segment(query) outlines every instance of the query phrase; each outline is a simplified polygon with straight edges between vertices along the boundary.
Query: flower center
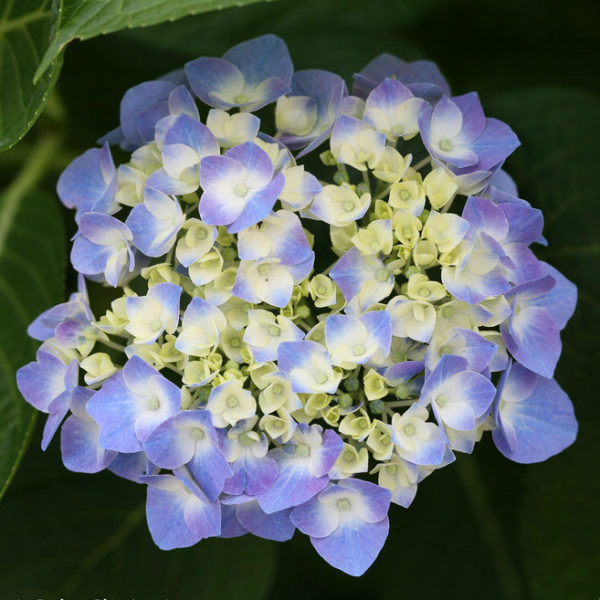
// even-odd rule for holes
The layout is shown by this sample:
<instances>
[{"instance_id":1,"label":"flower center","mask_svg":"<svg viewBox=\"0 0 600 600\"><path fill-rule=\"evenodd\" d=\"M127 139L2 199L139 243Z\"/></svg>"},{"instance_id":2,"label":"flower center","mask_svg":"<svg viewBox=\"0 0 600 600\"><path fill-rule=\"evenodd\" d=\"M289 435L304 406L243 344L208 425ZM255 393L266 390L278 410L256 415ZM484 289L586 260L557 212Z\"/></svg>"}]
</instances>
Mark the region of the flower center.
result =
<instances>
[{"instance_id":1,"label":"flower center","mask_svg":"<svg viewBox=\"0 0 600 600\"><path fill-rule=\"evenodd\" d=\"M353 349L353 353L355 356L359 356L365 353L365 347L362 345L355 345Z\"/></svg>"},{"instance_id":2,"label":"flower center","mask_svg":"<svg viewBox=\"0 0 600 600\"><path fill-rule=\"evenodd\" d=\"M452 150L453 146L452 142L448 139L443 139L439 141L439 146L442 151L448 152Z\"/></svg>"},{"instance_id":3,"label":"flower center","mask_svg":"<svg viewBox=\"0 0 600 600\"><path fill-rule=\"evenodd\" d=\"M200 428L198 427L194 427L191 431L191 437L197 440L201 440L204 439L205 435L204 431Z\"/></svg>"},{"instance_id":4,"label":"flower center","mask_svg":"<svg viewBox=\"0 0 600 600\"><path fill-rule=\"evenodd\" d=\"M310 452L310 449L308 445L303 443L301 443L296 446L296 455L300 457L305 457L309 456Z\"/></svg>"},{"instance_id":5,"label":"flower center","mask_svg":"<svg viewBox=\"0 0 600 600\"><path fill-rule=\"evenodd\" d=\"M153 411L157 410L160 406L160 402L159 401L156 397L151 397L147 402L147 409Z\"/></svg>"},{"instance_id":6,"label":"flower center","mask_svg":"<svg viewBox=\"0 0 600 600\"><path fill-rule=\"evenodd\" d=\"M326 373L320 372L316 375L316 379L317 383L322 384L326 383L328 381L328 377Z\"/></svg>"},{"instance_id":7,"label":"flower center","mask_svg":"<svg viewBox=\"0 0 600 600\"><path fill-rule=\"evenodd\" d=\"M239 197L243 197L247 194L248 190L247 186L243 184L238 184L235 188L235 194Z\"/></svg>"},{"instance_id":8,"label":"flower center","mask_svg":"<svg viewBox=\"0 0 600 600\"><path fill-rule=\"evenodd\" d=\"M415 424L409 423L408 424L404 426L403 430L406 436L412 436L416 433L416 429L414 425Z\"/></svg>"}]
</instances>

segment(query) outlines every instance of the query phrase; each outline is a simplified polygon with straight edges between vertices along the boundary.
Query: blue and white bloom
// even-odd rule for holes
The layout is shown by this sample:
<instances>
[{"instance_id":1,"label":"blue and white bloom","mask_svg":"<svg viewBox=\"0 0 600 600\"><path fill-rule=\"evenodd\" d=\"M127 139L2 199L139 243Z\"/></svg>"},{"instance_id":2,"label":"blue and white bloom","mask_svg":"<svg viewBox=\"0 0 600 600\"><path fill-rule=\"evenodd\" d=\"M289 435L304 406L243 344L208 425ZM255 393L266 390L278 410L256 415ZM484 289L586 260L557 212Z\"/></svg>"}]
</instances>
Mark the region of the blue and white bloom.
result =
<instances>
[{"instance_id":1,"label":"blue and white bloom","mask_svg":"<svg viewBox=\"0 0 600 600\"><path fill-rule=\"evenodd\" d=\"M390 501L408 508L424 478L457 459L454 452L470 453L488 430L501 454L519 463L538 462L560 452L574 441L578 430L571 401L552 377L562 349L561 333L576 307L575 285L533 253L532 243L545 244L542 213L518 195L516 184L500 167L520 142L506 124L486 117L476 93L454 97L436 64L381 54L354 76L353 96L337 74L311 69L295 73L284 41L271 34L236 45L220 58L202 57L158 80L145 82L126 92L121 103L120 125L66 168L56 187L62 203L76 211L71 262L79 274L78 289L69 300L45 311L29 327L30 336L42 342L36 360L19 369L16 384L28 403L48 415L41 443L44 450L60 427L61 456L67 469L91 474L105 469L147 488L146 521L155 544L163 550L188 547L207 537L235 537L248 534L283 542L300 530L329 564L355 577L367 570L386 541ZM109 310L93 315L84 279L115 287ZM303 159L327 141L318 179ZM123 165L114 165L109 143L132 153ZM270 104L275 117L269 122L252 113Z\"/></svg>"},{"instance_id":2,"label":"blue and white bloom","mask_svg":"<svg viewBox=\"0 0 600 600\"><path fill-rule=\"evenodd\" d=\"M285 179L281 173L274 174L273 165L268 155L254 143L246 142L229 150L222 156L211 156L202 161L200 167L200 183L204 191L200 200L199 211L204 222L213 225L226 225L229 233L236 233L259 222L268 215L284 187Z\"/></svg>"},{"instance_id":3,"label":"blue and white bloom","mask_svg":"<svg viewBox=\"0 0 600 600\"><path fill-rule=\"evenodd\" d=\"M210 501L215 500L223 490L225 482L232 474L221 448L221 439L213 425L210 412L206 410L191 410L178 413L163 423L152 432L143 445L150 461L160 467L173 470L185 465L194 481Z\"/></svg>"},{"instance_id":4,"label":"blue and white bloom","mask_svg":"<svg viewBox=\"0 0 600 600\"><path fill-rule=\"evenodd\" d=\"M148 344L154 342L163 332L174 333L179 321L179 303L182 290L179 286L171 283L161 283L150 288L146 296L142 297L131 296L126 299L126 311L128 322L124 329L134 337L134 343L141 344Z\"/></svg>"},{"instance_id":5,"label":"blue and white bloom","mask_svg":"<svg viewBox=\"0 0 600 600\"><path fill-rule=\"evenodd\" d=\"M219 144L206 125L200 123L197 116L190 116L186 114L179 114L166 116L156 124L156 142L161 154L163 167L151 174L146 181L146 185L157 189L167 194L185 194L194 192L198 189L200 181L200 165L204 157L209 156L219 155Z\"/></svg>"},{"instance_id":6,"label":"blue and white bloom","mask_svg":"<svg viewBox=\"0 0 600 600\"><path fill-rule=\"evenodd\" d=\"M278 352L278 366L289 378L292 384L292 390L296 393L317 393L324 392L334 394L341 380L341 375L333 370L331 358L327 350L317 343L310 341L298 341L296 342L285 342L279 345Z\"/></svg>"},{"instance_id":7,"label":"blue and white bloom","mask_svg":"<svg viewBox=\"0 0 600 600\"><path fill-rule=\"evenodd\" d=\"M466 359L458 356L445 355L441 359L433 372L426 376L419 403L422 407L430 405L439 423L461 431L469 431L474 429L476 425L476 420L486 414L491 405L495 392L495 388L488 378L474 371L468 369L469 365Z\"/></svg>"},{"instance_id":8,"label":"blue and white bloom","mask_svg":"<svg viewBox=\"0 0 600 600\"><path fill-rule=\"evenodd\" d=\"M143 450L143 444L155 428L178 412L181 404L181 390L138 357L134 356L125 364L124 368L106 380L102 387L87 403L87 410L100 427L100 443L103 448L126 453Z\"/></svg>"},{"instance_id":9,"label":"blue and white bloom","mask_svg":"<svg viewBox=\"0 0 600 600\"><path fill-rule=\"evenodd\" d=\"M143 481L148 484L146 510L148 526L153 539L158 547L165 550L190 546L205 538L219 535L221 530L221 509L218 501L209 501L190 476L189 472L183 468L175 471L175 475L150 475L143 477Z\"/></svg>"},{"instance_id":10,"label":"blue and white bloom","mask_svg":"<svg viewBox=\"0 0 600 600\"><path fill-rule=\"evenodd\" d=\"M311 542L319 554L332 565L351 575L359 576L370 566L383 546L389 530L389 522L387 516L391 496L390 492L369 482L349 479L340 481L336 484L332 484L310 501L294 509L291 516L292 522L304 533L311 537Z\"/></svg>"},{"instance_id":11,"label":"blue and white bloom","mask_svg":"<svg viewBox=\"0 0 600 600\"><path fill-rule=\"evenodd\" d=\"M321 490L327 485L329 478L327 474L336 461L343 448L343 443L340 437L331 430L323 430L317 425L310 426L299 424L289 442L281 447L270 451L268 455L278 463L278 476L272 486L265 492L257 496L258 503L265 512L271 513L299 505L308 500Z\"/></svg>"},{"instance_id":12,"label":"blue and white bloom","mask_svg":"<svg viewBox=\"0 0 600 600\"><path fill-rule=\"evenodd\" d=\"M80 217L79 224L79 230L75 238L71 253L71 260L74 266L80 273L90 276L97 276L102 279L116 288L121 280L134 270L135 258L131 247L134 235L126 225L115 218L102 213L94 212L87 212Z\"/></svg>"},{"instance_id":13,"label":"blue and white bloom","mask_svg":"<svg viewBox=\"0 0 600 600\"><path fill-rule=\"evenodd\" d=\"M390 315L384 311L375 311L366 313L359 317L355 317L348 315L330 315L325 322L325 336L327 348L331 356L332 363L345 369L354 369L357 365L367 363L371 357L378 353L387 356L391 345L392 329Z\"/></svg>"},{"instance_id":14,"label":"blue and white bloom","mask_svg":"<svg viewBox=\"0 0 600 600\"><path fill-rule=\"evenodd\" d=\"M274 35L265 35L237 45L223 55L222 59L202 57L185 65L186 73L194 93L205 103L216 108L227 109L238 106L243 110L253 111L275 100L289 91L293 70L293 66L284 42Z\"/></svg>"},{"instance_id":15,"label":"blue and white bloom","mask_svg":"<svg viewBox=\"0 0 600 600\"><path fill-rule=\"evenodd\" d=\"M158 257L163 255L171 249L175 242L177 234L183 225L185 220L181 207L178 202L158 190L151 187L145 187L144 201L133 208L127 219L126 223L133 235L133 244L144 254L151 257Z\"/></svg>"}]
</instances>

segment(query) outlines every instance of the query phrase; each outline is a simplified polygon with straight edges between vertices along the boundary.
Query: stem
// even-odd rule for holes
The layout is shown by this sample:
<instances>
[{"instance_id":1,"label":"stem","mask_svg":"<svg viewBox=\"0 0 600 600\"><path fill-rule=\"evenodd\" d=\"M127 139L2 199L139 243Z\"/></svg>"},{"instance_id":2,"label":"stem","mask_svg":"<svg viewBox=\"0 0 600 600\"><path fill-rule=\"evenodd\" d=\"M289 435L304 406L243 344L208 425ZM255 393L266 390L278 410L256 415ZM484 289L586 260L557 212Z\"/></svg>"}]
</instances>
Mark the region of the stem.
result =
<instances>
[{"instance_id":1,"label":"stem","mask_svg":"<svg viewBox=\"0 0 600 600\"><path fill-rule=\"evenodd\" d=\"M481 534L487 546L493 561L500 585L507 600L521 600L523 596L521 585L500 525L497 520L492 508L474 458L470 456L461 456L456 462L458 475L474 514L479 524Z\"/></svg>"},{"instance_id":2,"label":"stem","mask_svg":"<svg viewBox=\"0 0 600 600\"><path fill-rule=\"evenodd\" d=\"M367 187L369 194L371 190L371 188L368 170L367 172L366 170L362 172L362 176L363 182Z\"/></svg>"},{"instance_id":3,"label":"stem","mask_svg":"<svg viewBox=\"0 0 600 600\"><path fill-rule=\"evenodd\" d=\"M423 159L419 162L413 166L411 165L415 170L418 170L430 163L431 158L428 155L427 157Z\"/></svg>"},{"instance_id":4,"label":"stem","mask_svg":"<svg viewBox=\"0 0 600 600\"><path fill-rule=\"evenodd\" d=\"M398 400L400 401L396 401L386 402L386 406L390 408L401 407L405 407L413 405L416 402L413 400Z\"/></svg>"},{"instance_id":5,"label":"stem","mask_svg":"<svg viewBox=\"0 0 600 600\"><path fill-rule=\"evenodd\" d=\"M451 199L448 203L441 208L440 212L442 213L446 213L451 207L454 200L456 196L455 197Z\"/></svg>"},{"instance_id":6,"label":"stem","mask_svg":"<svg viewBox=\"0 0 600 600\"><path fill-rule=\"evenodd\" d=\"M22 200L25 195L35 188L44 175L47 168L52 162L60 145L60 136L53 134L48 134L40 139L27 161L11 183L5 190L0 201L0 254L2 254L8 236Z\"/></svg>"},{"instance_id":7,"label":"stem","mask_svg":"<svg viewBox=\"0 0 600 600\"><path fill-rule=\"evenodd\" d=\"M123 352L125 351L125 346L118 344L117 343L110 340L104 340L98 339L97 342L98 343L102 344L110 348Z\"/></svg>"},{"instance_id":8,"label":"stem","mask_svg":"<svg viewBox=\"0 0 600 600\"><path fill-rule=\"evenodd\" d=\"M375 199L375 200L382 199L386 196L387 196L393 184L384 187L380 192L376 194Z\"/></svg>"}]
</instances>

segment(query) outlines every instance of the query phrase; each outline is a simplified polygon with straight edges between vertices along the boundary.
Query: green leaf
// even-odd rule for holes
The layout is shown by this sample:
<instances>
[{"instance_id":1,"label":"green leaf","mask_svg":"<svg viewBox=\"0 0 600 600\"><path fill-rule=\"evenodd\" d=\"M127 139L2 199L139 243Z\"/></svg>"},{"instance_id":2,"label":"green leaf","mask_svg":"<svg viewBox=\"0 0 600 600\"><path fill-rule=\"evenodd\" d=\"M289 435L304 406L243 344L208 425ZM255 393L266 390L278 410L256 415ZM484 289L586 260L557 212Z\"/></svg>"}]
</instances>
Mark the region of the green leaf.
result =
<instances>
[{"instance_id":1,"label":"green leaf","mask_svg":"<svg viewBox=\"0 0 600 600\"><path fill-rule=\"evenodd\" d=\"M152 25L168 20L175 20L185 16L233 6L248 5L262 0L63 0L59 13L58 26L54 37L43 58L35 75L36 79L41 76L70 41L77 39L83 40L128 28Z\"/></svg>"},{"instance_id":2,"label":"green leaf","mask_svg":"<svg viewBox=\"0 0 600 600\"><path fill-rule=\"evenodd\" d=\"M61 215L57 201L47 193L35 192L25 195L8 192L0 197L0 498L3 495L20 462L29 441L34 426L36 413L22 398L16 386L15 373L18 368L34 358L35 350L39 343L27 337L26 330L30 322L45 309L60 301L62 297L65 259L65 234Z\"/></svg>"},{"instance_id":3,"label":"green leaf","mask_svg":"<svg viewBox=\"0 0 600 600\"><path fill-rule=\"evenodd\" d=\"M54 56L47 64L42 77L34 84L33 77L42 56L48 47L53 17L50 7L51 0L0 0L0 150L7 149L19 141L33 124L41 112L48 98L49 92L58 77L62 61L62 57Z\"/></svg>"},{"instance_id":4,"label":"green leaf","mask_svg":"<svg viewBox=\"0 0 600 600\"><path fill-rule=\"evenodd\" d=\"M145 520L145 486L121 479L108 472L92 475L67 472L60 461L56 439L46 454L29 452L24 466L6 498L0 516L0 598L92 598L205 599L258 600L265 598L271 586L276 564L276 543L249 536L233 539L210 539L201 541L193 547L165 552L158 549L152 542Z\"/></svg>"},{"instance_id":5,"label":"green leaf","mask_svg":"<svg viewBox=\"0 0 600 600\"><path fill-rule=\"evenodd\" d=\"M597 476L597 441L599 437L600 407L596 400L600 383L598 364L600 353L597 325L600 320L600 280L597 276L597 265L600 258L598 206L599 197L598 166L600 159L600 97L589 93L551 88L539 88L504 94L486 105L486 112L507 121L519 135L523 145L508 162L507 169L518 183L521 196L544 211L549 246L537 254L555 266L579 286L578 309L563 335L563 353L555 377L572 399L580 426L578 439L573 446L557 457L528 469L524 480L523 502L520 513L520 539L525 564L534 598L542 600L583 599L597 596L597 569L600 559L597 530L600 481Z\"/></svg>"}]
</instances>

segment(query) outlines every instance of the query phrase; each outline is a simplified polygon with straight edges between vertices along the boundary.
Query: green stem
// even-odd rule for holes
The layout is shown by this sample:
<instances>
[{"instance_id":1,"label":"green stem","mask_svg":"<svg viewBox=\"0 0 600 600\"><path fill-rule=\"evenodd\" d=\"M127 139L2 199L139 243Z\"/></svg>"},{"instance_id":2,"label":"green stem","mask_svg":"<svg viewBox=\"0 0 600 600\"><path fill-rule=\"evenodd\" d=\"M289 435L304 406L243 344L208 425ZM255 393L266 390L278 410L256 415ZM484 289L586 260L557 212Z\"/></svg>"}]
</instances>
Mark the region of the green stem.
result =
<instances>
[{"instance_id":1,"label":"green stem","mask_svg":"<svg viewBox=\"0 0 600 600\"><path fill-rule=\"evenodd\" d=\"M28 192L35 188L44 175L48 167L53 161L61 141L60 136L53 134L48 134L39 140L27 161L8 187L4 191L0 200L0 255L2 254L6 241L23 198Z\"/></svg>"},{"instance_id":2,"label":"green stem","mask_svg":"<svg viewBox=\"0 0 600 600\"><path fill-rule=\"evenodd\" d=\"M99 339L98 338L97 343L101 344L113 349L123 352L125 351L125 346L118 344L117 343L110 340Z\"/></svg>"},{"instance_id":3,"label":"green stem","mask_svg":"<svg viewBox=\"0 0 600 600\"><path fill-rule=\"evenodd\" d=\"M413 169L414 169L418 171L419 170L426 165L430 163L432 157L428 156L416 164L415 165L411 165Z\"/></svg>"},{"instance_id":4,"label":"green stem","mask_svg":"<svg viewBox=\"0 0 600 600\"><path fill-rule=\"evenodd\" d=\"M479 526L481 534L492 558L493 562L503 594L507 600L520 600L524 597L520 582L500 525L494 513L488 497L474 458L470 456L460 456L456 463L458 475Z\"/></svg>"}]
</instances>

